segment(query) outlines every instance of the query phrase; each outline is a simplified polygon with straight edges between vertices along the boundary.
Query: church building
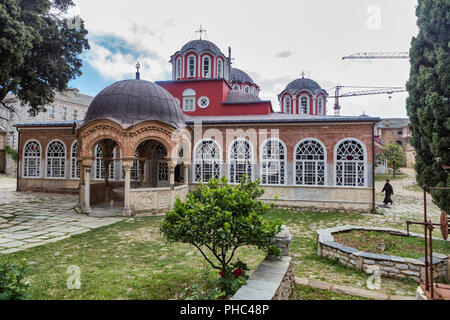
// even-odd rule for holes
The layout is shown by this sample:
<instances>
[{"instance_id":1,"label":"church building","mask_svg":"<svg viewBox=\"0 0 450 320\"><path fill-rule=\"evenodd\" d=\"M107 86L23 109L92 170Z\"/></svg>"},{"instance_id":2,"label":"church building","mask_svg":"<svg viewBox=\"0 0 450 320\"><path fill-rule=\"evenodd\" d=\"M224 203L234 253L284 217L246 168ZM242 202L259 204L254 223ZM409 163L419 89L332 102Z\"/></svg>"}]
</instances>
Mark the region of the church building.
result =
<instances>
[{"instance_id":1,"label":"church building","mask_svg":"<svg viewBox=\"0 0 450 320\"><path fill-rule=\"evenodd\" d=\"M226 57L214 43L202 39L189 42L171 56L172 80L152 82L140 79L139 67L135 79L119 81L102 90L92 101L83 120L52 123L39 122L16 125L19 132L19 166L17 187L19 191L61 192L79 194L78 210L89 213L99 204L105 203L121 207L124 215L163 212L171 207L176 197L184 198L189 191L213 178L227 177L231 184L237 184L244 176L260 180L265 192L261 200L274 202L282 207L312 208L369 212L375 205L374 170L375 125L381 119L365 116L328 116L326 106L328 94L318 83L303 76L289 83L278 96L280 112L274 111L271 101L262 100L259 96L261 89L246 72L232 67L230 51Z\"/></svg>"}]
</instances>

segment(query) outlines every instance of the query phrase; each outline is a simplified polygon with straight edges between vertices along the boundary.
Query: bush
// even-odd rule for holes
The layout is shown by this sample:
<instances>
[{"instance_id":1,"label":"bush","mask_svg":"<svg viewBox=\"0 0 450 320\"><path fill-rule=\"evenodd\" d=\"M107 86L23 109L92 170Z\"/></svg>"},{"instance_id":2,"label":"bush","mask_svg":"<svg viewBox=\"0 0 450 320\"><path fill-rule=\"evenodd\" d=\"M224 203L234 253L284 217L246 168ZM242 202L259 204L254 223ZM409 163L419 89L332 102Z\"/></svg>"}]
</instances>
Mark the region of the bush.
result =
<instances>
[{"instance_id":1,"label":"bush","mask_svg":"<svg viewBox=\"0 0 450 320\"><path fill-rule=\"evenodd\" d=\"M5 259L0 259L0 300L24 300L30 297L28 292L29 286L29 282L25 282L24 279L28 272L28 266L25 262L18 264L12 263Z\"/></svg>"},{"instance_id":2,"label":"bush","mask_svg":"<svg viewBox=\"0 0 450 320\"><path fill-rule=\"evenodd\" d=\"M18 160L18 152L14 149L9 146L5 146L5 151L6 153L11 155L12 158L17 164Z\"/></svg>"}]
</instances>

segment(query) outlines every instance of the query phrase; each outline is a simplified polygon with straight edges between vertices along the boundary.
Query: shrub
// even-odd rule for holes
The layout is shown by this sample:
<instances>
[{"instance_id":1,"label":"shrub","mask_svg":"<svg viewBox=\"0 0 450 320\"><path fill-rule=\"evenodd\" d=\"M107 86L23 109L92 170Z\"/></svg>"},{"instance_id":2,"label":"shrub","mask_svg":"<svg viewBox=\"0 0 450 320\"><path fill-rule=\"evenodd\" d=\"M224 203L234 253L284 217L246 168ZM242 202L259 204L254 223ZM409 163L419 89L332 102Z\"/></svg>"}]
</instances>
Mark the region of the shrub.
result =
<instances>
[{"instance_id":1,"label":"shrub","mask_svg":"<svg viewBox=\"0 0 450 320\"><path fill-rule=\"evenodd\" d=\"M18 152L14 149L9 146L5 146L5 152L8 154L10 154L12 159L17 163L18 161Z\"/></svg>"},{"instance_id":2,"label":"shrub","mask_svg":"<svg viewBox=\"0 0 450 320\"><path fill-rule=\"evenodd\" d=\"M28 266L25 262L17 264L12 263L5 259L0 259L0 300L26 300L29 296L28 290L29 288L29 282L25 282L24 279L28 272Z\"/></svg>"}]
</instances>

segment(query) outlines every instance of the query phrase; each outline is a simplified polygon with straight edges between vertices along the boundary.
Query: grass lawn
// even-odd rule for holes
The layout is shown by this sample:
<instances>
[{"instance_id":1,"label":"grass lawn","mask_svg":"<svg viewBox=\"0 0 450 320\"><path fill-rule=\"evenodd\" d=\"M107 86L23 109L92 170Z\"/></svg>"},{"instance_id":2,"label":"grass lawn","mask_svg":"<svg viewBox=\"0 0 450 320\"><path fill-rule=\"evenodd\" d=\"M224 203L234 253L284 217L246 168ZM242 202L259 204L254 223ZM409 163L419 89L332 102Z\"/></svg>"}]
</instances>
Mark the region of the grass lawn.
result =
<instances>
[{"instance_id":1,"label":"grass lawn","mask_svg":"<svg viewBox=\"0 0 450 320\"><path fill-rule=\"evenodd\" d=\"M336 242L364 251L368 252L412 258L424 257L424 239L417 237L407 237L392 235L386 232L366 231L352 230L354 231L336 234L334 236ZM450 242L444 241L433 240L433 252L437 252L445 254L450 254ZM377 246L382 243L385 245L385 249L383 253Z\"/></svg>"},{"instance_id":2,"label":"grass lawn","mask_svg":"<svg viewBox=\"0 0 450 320\"><path fill-rule=\"evenodd\" d=\"M296 285L290 298L292 300L369 300L363 298L337 293L330 290L326 290L318 289L306 286Z\"/></svg>"},{"instance_id":3,"label":"grass lawn","mask_svg":"<svg viewBox=\"0 0 450 320\"><path fill-rule=\"evenodd\" d=\"M194 247L178 243L167 243L159 232L161 217L148 217L128 220L52 243L7 255L12 261L25 260L31 263L31 274L28 278L31 283L31 294L34 299L184 299L187 295L186 290L190 284L199 282L199 273L205 266L204 260ZM366 281L370 275L345 267L331 260L317 257L316 230L346 224L362 225L367 223L374 224L370 220L379 216L366 214L305 212L276 209L268 213L268 218L278 218L289 227L294 237L291 246L290 252L295 264L295 272L296 276L366 289ZM390 294L414 294L417 284L413 281L383 278L381 293ZM236 256L247 263L252 271L264 259L265 254L257 249L245 247ZM81 268L81 290L68 290L66 285L69 275L66 270L73 265ZM304 292L304 297L321 299L329 293L319 293L315 296L314 291Z\"/></svg>"},{"instance_id":4,"label":"grass lawn","mask_svg":"<svg viewBox=\"0 0 450 320\"><path fill-rule=\"evenodd\" d=\"M376 174L375 177L375 181L384 181L388 179L391 180L399 180L404 179L409 177L409 175L405 173L401 172L396 174L395 179L392 174Z\"/></svg>"}]
</instances>

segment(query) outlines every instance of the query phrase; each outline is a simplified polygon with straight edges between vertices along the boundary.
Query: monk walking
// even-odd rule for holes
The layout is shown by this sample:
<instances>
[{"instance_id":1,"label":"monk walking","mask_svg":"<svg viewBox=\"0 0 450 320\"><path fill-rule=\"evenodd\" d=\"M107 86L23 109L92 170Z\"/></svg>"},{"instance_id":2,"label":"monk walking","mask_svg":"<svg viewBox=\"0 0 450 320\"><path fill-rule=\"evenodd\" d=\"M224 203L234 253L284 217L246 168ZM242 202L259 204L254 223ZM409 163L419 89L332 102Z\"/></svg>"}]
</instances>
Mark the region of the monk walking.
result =
<instances>
[{"instance_id":1,"label":"monk walking","mask_svg":"<svg viewBox=\"0 0 450 320\"><path fill-rule=\"evenodd\" d=\"M381 192L385 192L384 204L386 205L389 203L393 204L393 202L391 198L391 195L393 195L393 188L391 184L389 182L391 181L387 180Z\"/></svg>"}]
</instances>

